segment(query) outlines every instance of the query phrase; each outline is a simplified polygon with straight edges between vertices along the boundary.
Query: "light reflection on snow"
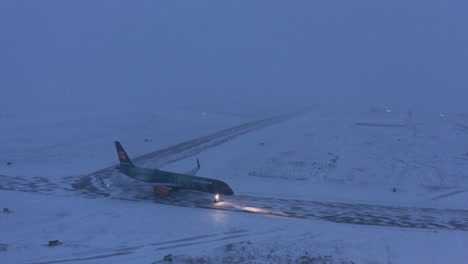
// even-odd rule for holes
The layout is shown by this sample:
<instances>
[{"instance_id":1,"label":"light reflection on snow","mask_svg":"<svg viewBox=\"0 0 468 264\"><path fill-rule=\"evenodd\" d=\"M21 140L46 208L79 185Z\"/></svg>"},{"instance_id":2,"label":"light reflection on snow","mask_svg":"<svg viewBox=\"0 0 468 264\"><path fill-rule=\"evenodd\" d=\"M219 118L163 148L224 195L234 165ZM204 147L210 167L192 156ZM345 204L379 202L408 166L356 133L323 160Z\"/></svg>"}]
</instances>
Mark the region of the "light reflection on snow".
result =
<instances>
[{"instance_id":1,"label":"light reflection on snow","mask_svg":"<svg viewBox=\"0 0 468 264\"><path fill-rule=\"evenodd\" d=\"M248 212L260 214L277 215L285 216L286 214L282 212L278 211L274 211L261 208L257 207L241 205L230 202L220 202L216 204L217 208L218 206L227 207L232 207L238 209L238 210Z\"/></svg>"},{"instance_id":2,"label":"light reflection on snow","mask_svg":"<svg viewBox=\"0 0 468 264\"><path fill-rule=\"evenodd\" d=\"M226 213L224 211L220 210L212 210L215 211L211 214L212 216L214 224L215 223L221 223L225 222Z\"/></svg>"}]
</instances>

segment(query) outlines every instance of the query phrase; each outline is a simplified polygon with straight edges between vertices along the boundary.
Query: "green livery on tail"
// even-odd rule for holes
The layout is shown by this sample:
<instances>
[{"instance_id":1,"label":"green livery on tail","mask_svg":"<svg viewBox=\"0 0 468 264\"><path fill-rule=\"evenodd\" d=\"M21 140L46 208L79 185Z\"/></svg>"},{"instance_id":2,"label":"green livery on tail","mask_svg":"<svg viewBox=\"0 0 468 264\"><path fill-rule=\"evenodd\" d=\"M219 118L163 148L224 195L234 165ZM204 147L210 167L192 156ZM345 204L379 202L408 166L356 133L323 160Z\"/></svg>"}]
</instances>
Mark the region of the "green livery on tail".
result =
<instances>
[{"instance_id":1,"label":"green livery on tail","mask_svg":"<svg viewBox=\"0 0 468 264\"><path fill-rule=\"evenodd\" d=\"M130 159L120 143L121 142L115 141L115 143L120 164L120 165L115 168L122 173L132 178L145 182L155 184L154 190L155 194L162 196L168 196L172 191L185 190L190 190L213 194L215 195L215 202L219 200L219 195L233 195L233 190L224 182L219 180L208 178L195 176L188 174L184 174L145 168L135 166ZM191 173L195 174L200 167L200 165L197 158L197 168Z\"/></svg>"}]
</instances>

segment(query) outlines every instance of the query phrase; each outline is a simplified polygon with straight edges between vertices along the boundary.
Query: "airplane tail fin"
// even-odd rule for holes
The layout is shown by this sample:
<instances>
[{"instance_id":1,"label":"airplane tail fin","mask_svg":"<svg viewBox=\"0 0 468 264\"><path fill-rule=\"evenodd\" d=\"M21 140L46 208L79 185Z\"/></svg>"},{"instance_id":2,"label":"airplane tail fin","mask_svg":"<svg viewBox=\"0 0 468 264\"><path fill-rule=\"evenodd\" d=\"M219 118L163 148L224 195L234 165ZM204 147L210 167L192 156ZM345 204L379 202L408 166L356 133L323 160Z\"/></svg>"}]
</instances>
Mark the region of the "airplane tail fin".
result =
<instances>
[{"instance_id":1,"label":"airplane tail fin","mask_svg":"<svg viewBox=\"0 0 468 264\"><path fill-rule=\"evenodd\" d=\"M118 156L120 163L121 166L129 166L133 167L134 166L132 162L123 148L119 141L115 141L115 143L117 151Z\"/></svg>"}]
</instances>

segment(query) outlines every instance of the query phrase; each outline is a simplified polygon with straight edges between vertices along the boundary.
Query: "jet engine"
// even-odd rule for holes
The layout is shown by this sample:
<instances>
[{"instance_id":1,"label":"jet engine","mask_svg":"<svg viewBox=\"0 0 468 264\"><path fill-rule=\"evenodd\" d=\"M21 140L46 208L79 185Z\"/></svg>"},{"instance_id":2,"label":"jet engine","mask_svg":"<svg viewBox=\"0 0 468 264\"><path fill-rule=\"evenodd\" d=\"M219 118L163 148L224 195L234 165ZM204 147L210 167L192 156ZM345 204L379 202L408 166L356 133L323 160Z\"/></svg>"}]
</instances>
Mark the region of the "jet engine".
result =
<instances>
[{"instance_id":1,"label":"jet engine","mask_svg":"<svg viewBox=\"0 0 468 264\"><path fill-rule=\"evenodd\" d=\"M168 187L164 186L159 186L154 188L154 193L157 195L165 197L170 195L172 189Z\"/></svg>"}]
</instances>

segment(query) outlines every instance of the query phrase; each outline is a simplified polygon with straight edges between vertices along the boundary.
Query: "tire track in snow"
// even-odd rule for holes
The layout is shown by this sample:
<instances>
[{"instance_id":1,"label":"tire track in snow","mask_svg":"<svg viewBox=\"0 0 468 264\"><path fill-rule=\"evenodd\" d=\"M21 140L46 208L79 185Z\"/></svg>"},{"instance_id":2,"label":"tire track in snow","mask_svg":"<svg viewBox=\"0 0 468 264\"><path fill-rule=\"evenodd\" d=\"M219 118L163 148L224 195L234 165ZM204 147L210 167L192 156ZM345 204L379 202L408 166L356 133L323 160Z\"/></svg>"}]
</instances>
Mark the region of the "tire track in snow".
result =
<instances>
[{"instance_id":1,"label":"tire track in snow","mask_svg":"<svg viewBox=\"0 0 468 264\"><path fill-rule=\"evenodd\" d=\"M310 108L306 108L284 114L246 123L191 140L170 147L145 154L137 157L133 157L132 160L134 163L145 164L150 164L154 168L160 167L167 164L172 163L197 154L230 141L240 136L253 131L302 115L310 111ZM111 166L91 174L90 176L119 174L114 170L115 166Z\"/></svg>"}]
</instances>

